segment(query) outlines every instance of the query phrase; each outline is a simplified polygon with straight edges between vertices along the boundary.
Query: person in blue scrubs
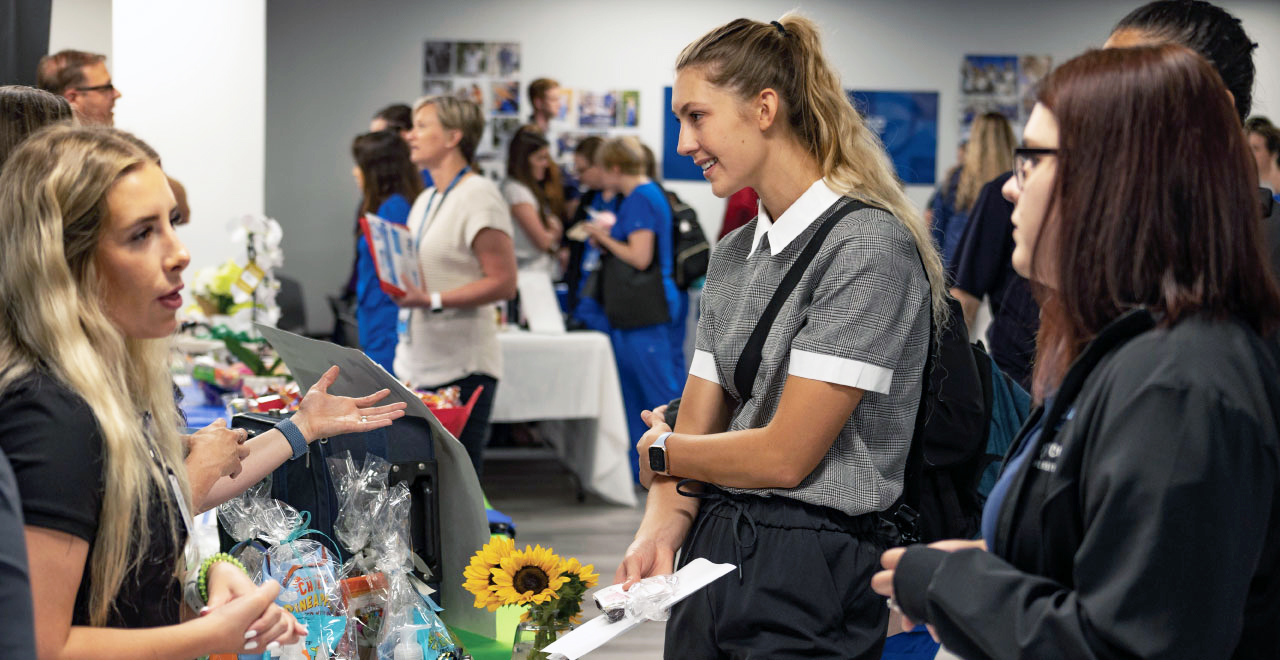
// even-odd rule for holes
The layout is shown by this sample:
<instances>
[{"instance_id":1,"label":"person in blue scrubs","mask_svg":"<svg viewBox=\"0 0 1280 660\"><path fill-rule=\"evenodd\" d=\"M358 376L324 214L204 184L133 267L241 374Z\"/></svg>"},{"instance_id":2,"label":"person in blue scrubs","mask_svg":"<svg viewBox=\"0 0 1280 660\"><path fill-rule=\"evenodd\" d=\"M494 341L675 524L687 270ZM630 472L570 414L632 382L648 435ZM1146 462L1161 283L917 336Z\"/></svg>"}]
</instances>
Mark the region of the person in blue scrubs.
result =
<instances>
[{"instance_id":1,"label":"person in blue scrubs","mask_svg":"<svg viewBox=\"0 0 1280 660\"><path fill-rule=\"evenodd\" d=\"M665 303L671 319L663 323L631 329L610 328L610 335L617 363L629 430L635 444L648 428L640 412L666 403L680 395L684 361L682 347L673 341L674 326L684 323L682 296L673 279L672 218L670 207L661 188L646 175L644 149L634 137L621 137L606 141L599 150L596 161L602 169L603 186L621 199L612 226L607 226L609 218L605 213L598 214L596 220L584 226L599 249L639 270L645 270L656 257L661 267ZM633 476L638 479L638 457L633 446L631 453Z\"/></svg>"},{"instance_id":2,"label":"person in blue scrubs","mask_svg":"<svg viewBox=\"0 0 1280 660\"><path fill-rule=\"evenodd\" d=\"M356 165L353 174L363 193L362 213L372 213L387 221L402 225L406 223L412 202L423 189L421 176L409 158L409 148L398 133L389 130L367 133L357 136L351 146ZM391 373L398 339L396 330L399 308L381 288L376 268L366 237L361 235L358 240L356 293L357 303L356 312L360 347L369 357Z\"/></svg>"}]
</instances>

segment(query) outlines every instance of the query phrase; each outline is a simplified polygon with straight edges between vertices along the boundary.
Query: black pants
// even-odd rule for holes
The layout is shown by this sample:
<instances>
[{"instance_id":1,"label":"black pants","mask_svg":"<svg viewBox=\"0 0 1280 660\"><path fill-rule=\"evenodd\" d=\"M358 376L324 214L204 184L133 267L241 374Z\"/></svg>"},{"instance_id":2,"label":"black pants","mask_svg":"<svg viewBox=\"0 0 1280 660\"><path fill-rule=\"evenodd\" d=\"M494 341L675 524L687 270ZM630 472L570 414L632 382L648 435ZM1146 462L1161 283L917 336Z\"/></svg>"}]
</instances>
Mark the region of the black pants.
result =
<instances>
[{"instance_id":1,"label":"black pants","mask_svg":"<svg viewBox=\"0 0 1280 660\"><path fill-rule=\"evenodd\" d=\"M891 544L876 514L853 517L829 508L807 504L787 498L729 494L712 486L704 486L707 492L681 555L681 564L700 556L716 563L734 563L741 567L677 604L666 627L664 658L674 659L741 659L830 658L879 660L883 646L888 618L885 600L870 589L871 576L878 570L880 553Z\"/></svg>"},{"instance_id":2,"label":"black pants","mask_svg":"<svg viewBox=\"0 0 1280 660\"><path fill-rule=\"evenodd\" d=\"M494 399L498 382L494 377L481 374L470 374L464 378L440 385L420 388L431 391L453 386L460 387L460 399L462 404L467 403L477 387L484 386L478 399L458 440L466 449L478 477L482 475L484 449L488 441Z\"/></svg>"}]
</instances>

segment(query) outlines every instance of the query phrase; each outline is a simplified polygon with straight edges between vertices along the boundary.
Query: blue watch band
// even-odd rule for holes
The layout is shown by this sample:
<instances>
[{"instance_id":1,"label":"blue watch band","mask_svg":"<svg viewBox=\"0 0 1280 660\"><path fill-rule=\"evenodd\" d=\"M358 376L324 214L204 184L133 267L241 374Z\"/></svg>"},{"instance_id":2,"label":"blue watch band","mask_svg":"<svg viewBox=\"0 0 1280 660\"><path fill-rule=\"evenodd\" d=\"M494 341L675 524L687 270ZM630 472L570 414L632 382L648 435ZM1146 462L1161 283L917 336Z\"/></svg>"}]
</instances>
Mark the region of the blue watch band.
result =
<instances>
[{"instance_id":1,"label":"blue watch band","mask_svg":"<svg viewBox=\"0 0 1280 660\"><path fill-rule=\"evenodd\" d=\"M308 445L304 436L292 419L284 419L274 427L281 432L288 441L293 451L291 459L297 459L307 454L308 450Z\"/></svg>"}]
</instances>

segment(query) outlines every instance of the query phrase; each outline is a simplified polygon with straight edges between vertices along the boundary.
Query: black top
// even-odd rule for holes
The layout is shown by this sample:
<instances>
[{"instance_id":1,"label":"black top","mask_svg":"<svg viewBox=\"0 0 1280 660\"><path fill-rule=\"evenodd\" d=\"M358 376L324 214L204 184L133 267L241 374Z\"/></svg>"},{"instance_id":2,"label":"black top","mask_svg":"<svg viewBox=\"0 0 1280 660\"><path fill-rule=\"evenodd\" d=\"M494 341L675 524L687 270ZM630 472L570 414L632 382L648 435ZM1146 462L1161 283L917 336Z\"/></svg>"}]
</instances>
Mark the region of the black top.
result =
<instances>
[{"instance_id":1,"label":"black top","mask_svg":"<svg viewBox=\"0 0 1280 660\"><path fill-rule=\"evenodd\" d=\"M946 646L964 658L1187 658L1274 659L1280 615L1280 378L1274 348L1241 323L1190 318L1170 328L1152 329L1153 318L1140 309L1117 320L1101 332L1069 370L1051 405L1034 412L1010 452L1029 442L1028 459L1014 473L987 551L967 550L950 554L916 545L899 562L895 586L898 601L913 620L932 623ZM1042 420L1039 436L1027 432Z\"/></svg>"},{"instance_id":2,"label":"black top","mask_svg":"<svg viewBox=\"0 0 1280 660\"><path fill-rule=\"evenodd\" d=\"M1035 336L1039 326L1039 307L1032 295L1029 282L1014 271L1011 260L1014 247L1011 218L1013 205L1002 196L1001 189L1012 173L1005 173L983 186L970 214L970 219L957 249L954 264L955 286L979 299L989 296L992 319L988 332L989 352L1002 371L1016 380L1026 389L1030 389L1031 364L1035 351Z\"/></svg>"},{"instance_id":3,"label":"black top","mask_svg":"<svg viewBox=\"0 0 1280 660\"><path fill-rule=\"evenodd\" d=\"M0 603L4 604L4 614L0 619L0 658L35 658L34 624L26 550L23 533L23 522L16 480L6 455L0 450Z\"/></svg>"},{"instance_id":4,"label":"black top","mask_svg":"<svg viewBox=\"0 0 1280 660\"><path fill-rule=\"evenodd\" d=\"M85 401L51 375L37 370L14 384L0 396L0 449L9 459L17 480L25 525L64 532L87 541L90 547L76 602L72 625L88 625L88 591L92 583L90 564L99 522L104 485L103 470L103 441L96 419ZM109 614L108 627L138 628L178 624L181 602L181 584L174 572L185 538L185 530L180 528L177 546L168 532L163 497L171 497L167 490L153 493L147 522L150 542L134 573L126 576L115 601L116 609Z\"/></svg>"}]
</instances>

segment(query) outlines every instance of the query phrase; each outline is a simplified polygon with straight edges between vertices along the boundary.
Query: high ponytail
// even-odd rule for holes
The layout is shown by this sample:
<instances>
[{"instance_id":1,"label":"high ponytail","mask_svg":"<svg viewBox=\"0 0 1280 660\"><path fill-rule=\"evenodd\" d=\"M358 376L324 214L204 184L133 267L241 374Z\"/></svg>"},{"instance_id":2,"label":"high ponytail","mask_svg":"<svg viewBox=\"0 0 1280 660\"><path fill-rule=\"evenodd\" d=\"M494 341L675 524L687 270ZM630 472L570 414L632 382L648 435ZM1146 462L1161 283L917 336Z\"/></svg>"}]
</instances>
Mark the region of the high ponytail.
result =
<instances>
[{"instance_id":1,"label":"high ponytail","mask_svg":"<svg viewBox=\"0 0 1280 660\"><path fill-rule=\"evenodd\" d=\"M920 213L909 200L877 135L870 130L848 99L839 78L826 59L816 23L793 12L770 24L740 18L716 29L686 47L677 60L676 70L699 68L711 84L727 89L744 99L753 97L768 87L778 92L788 125L800 143L820 164L825 181L836 191L888 210L910 233L922 257L931 291L931 305L935 325L941 327L947 322L946 285L941 259Z\"/></svg>"}]
</instances>

